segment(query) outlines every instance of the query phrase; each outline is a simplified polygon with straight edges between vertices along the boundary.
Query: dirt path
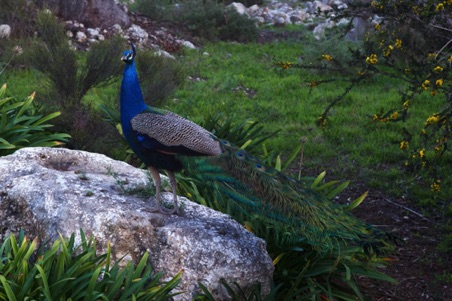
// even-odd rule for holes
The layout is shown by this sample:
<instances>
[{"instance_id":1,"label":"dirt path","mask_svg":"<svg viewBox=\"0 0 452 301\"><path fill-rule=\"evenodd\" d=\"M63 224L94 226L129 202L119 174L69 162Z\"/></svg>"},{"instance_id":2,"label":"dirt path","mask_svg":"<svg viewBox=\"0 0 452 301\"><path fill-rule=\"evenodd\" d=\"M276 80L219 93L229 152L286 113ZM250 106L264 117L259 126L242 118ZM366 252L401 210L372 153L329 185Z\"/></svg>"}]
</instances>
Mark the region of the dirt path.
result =
<instances>
[{"instance_id":1,"label":"dirt path","mask_svg":"<svg viewBox=\"0 0 452 301\"><path fill-rule=\"evenodd\" d=\"M391 262L383 272L398 280L398 284L362 280L362 290L374 300L382 301L389 300L452 300L452 285L438 279L438 275L452 275L452 254L439 251L438 246L445 233L439 232L444 218L441 213L429 212L424 217L421 210L409 200L389 198L376 191L371 191L363 203L353 211L354 215L382 229L398 236L401 240L397 247L397 252L391 256ZM360 195L359 190L347 192L353 195Z\"/></svg>"}]
</instances>

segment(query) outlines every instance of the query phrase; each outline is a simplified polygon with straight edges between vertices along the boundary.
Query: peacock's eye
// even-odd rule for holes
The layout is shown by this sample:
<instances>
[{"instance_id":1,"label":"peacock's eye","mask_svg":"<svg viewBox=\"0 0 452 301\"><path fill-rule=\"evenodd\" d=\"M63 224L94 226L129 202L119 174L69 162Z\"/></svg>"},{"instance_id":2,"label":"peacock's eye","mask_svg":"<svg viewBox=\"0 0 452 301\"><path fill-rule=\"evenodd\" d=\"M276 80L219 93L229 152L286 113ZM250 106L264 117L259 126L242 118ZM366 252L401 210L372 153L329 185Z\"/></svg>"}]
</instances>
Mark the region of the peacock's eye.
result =
<instances>
[{"instance_id":1,"label":"peacock's eye","mask_svg":"<svg viewBox=\"0 0 452 301\"><path fill-rule=\"evenodd\" d=\"M133 54L132 53L128 53L130 54L127 54L127 59L130 60L133 58Z\"/></svg>"}]
</instances>

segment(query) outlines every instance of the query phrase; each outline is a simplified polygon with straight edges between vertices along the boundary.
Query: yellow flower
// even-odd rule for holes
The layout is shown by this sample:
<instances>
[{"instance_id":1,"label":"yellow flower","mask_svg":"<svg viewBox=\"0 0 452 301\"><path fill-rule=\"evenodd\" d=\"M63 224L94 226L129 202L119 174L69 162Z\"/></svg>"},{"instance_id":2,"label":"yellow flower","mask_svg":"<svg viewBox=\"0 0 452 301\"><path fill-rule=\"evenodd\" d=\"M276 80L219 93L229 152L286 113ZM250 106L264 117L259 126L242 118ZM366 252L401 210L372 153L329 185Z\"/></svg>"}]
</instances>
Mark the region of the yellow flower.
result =
<instances>
[{"instance_id":1,"label":"yellow flower","mask_svg":"<svg viewBox=\"0 0 452 301\"><path fill-rule=\"evenodd\" d=\"M429 125L435 123L437 123L439 120L438 114L435 114L427 118L426 123L424 124Z\"/></svg>"},{"instance_id":2,"label":"yellow flower","mask_svg":"<svg viewBox=\"0 0 452 301\"><path fill-rule=\"evenodd\" d=\"M327 54L323 54L325 55L322 55L322 58L328 61L331 61L333 59L331 55Z\"/></svg>"},{"instance_id":3,"label":"yellow flower","mask_svg":"<svg viewBox=\"0 0 452 301\"><path fill-rule=\"evenodd\" d=\"M436 90L432 90L430 94L432 95L430 96L436 96L437 92Z\"/></svg>"},{"instance_id":4,"label":"yellow flower","mask_svg":"<svg viewBox=\"0 0 452 301\"><path fill-rule=\"evenodd\" d=\"M371 6L372 6L378 9L383 9L383 5L381 4L377 1L373 1L371 2Z\"/></svg>"},{"instance_id":5,"label":"yellow flower","mask_svg":"<svg viewBox=\"0 0 452 301\"><path fill-rule=\"evenodd\" d=\"M439 3L436 7L436 9L437 11L444 10L444 4L443 3Z\"/></svg>"},{"instance_id":6,"label":"yellow flower","mask_svg":"<svg viewBox=\"0 0 452 301\"><path fill-rule=\"evenodd\" d=\"M401 141L399 145L399 148L402 150L407 149L409 146L409 142L404 140L405 141Z\"/></svg>"},{"instance_id":7,"label":"yellow flower","mask_svg":"<svg viewBox=\"0 0 452 301\"><path fill-rule=\"evenodd\" d=\"M389 56L392 50L393 50L393 46L391 45L389 45L385 51L383 53L384 56Z\"/></svg>"},{"instance_id":8,"label":"yellow flower","mask_svg":"<svg viewBox=\"0 0 452 301\"><path fill-rule=\"evenodd\" d=\"M376 31L377 30L380 30L381 28L381 24L379 23L378 22L375 26Z\"/></svg>"},{"instance_id":9,"label":"yellow flower","mask_svg":"<svg viewBox=\"0 0 452 301\"><path fill-rule=\"evenodd\" d=\"M443 67L439 66L437 66L432 70L437 73L438 73L443 71Z\"/></svg>"},{"instance_id":10,"label":"yellow flower","mask_svg":"<svg viewBox=\"0 0 452 301\"><path fill-rule=\"evenodd\" d=\"M409 100L407 100L403 103L403 107L406 109L408 109L409 105Z\"/></svg>"},{"instance_id":11,"label":"yellow flower","mask_svg":"<svg viewBox=\"0 0 452 301\"><path fill-rule=\"evenodd\" d=\"M396 39L395 46L396 48L400 49L402 46L402 40L398 39Z\"/></svg>"},{"instance_id":12,"label":"yellow flower","mask_svg":"<svg viewBox=\"0 0 452 301\"><path fill-rule=\"evenodd\" d=\"M422 135L426 135L427 133L425 129L422 129L421 133Z\"/></svg>"},{"instance_id":13,"label":"yellow flower","mask_svg":"<svg viewBox=\"0 0 452 301\"><path fill-rule=\"evenodd\" d=\"M376 64L378 63L378 59L376 54L372 54L366 58L366 63L371 64Z\"/></svg>"},{"instance_id":14,"label":"yellow flower","mask_svg":"<svg viewBox=\"0 0 452 301\"><path fill-rule=\"evenodd\" d=\"M399 116L399 112L395 111L397 112L392 113L390 117L392 119L397 119Z\"/></svg>"},{"instance_id":15,"label":"yellow flower","mask_svg":"<svg viewBox=\"0 0 452 301\"><path fill-rule=\"evenodd\" d=\"M277 66L282 68L284 69L288 69L292 67L293 67L294 63L292 62L280 62L276 63Z\"/></svg>"},{"instance_id":16,"label":"yellow flower","mask_svg":"<svg viewBox=\"0 0 452 301\"><path fill-rule=\"evenodd\" d=\"M429 60L432 60L436 58L437 54L438 53L429 53L427 57Z\"/></svg>"},{"instance_id":17,"label":"yellow flower","mask_svg":"<svg viewBox=\"0 0 452 301\"><path fill-rule=\"evenodd\" d=\"M442 86L443 84L443 79L438 79L437 81L436 79L435 85L438 86Z\"/></svg>"},{"instance_id":18,"label":"yellow flower","mask_svg":"<svg viewBox=\"0 0 452 301\"><path fill-rule=\"evenodd\" d=\"M440 152L442 150L442 146L440 145L436 145L434 149L436 152Z\"/></svg>"},{"instance_id":19,"label":"yellow flower","mask_svg":"<svg viewBox=\"0 0 452 301\"><path fill-rule=\"evenodd\" d=\"M452 55L450 56L449 57L447 60L450 64L452 61Z\"/></svg>"},{"instance_id":20,"label":"yellow flower","mask_svg":"<svg viewBox=\"0 0 452 301\"><path fill-rule=\"evenodd\" d=\"M431 184L431 191L434 192L439 192L440 190L440 182L441 182L439 179L435 181Z\"/></svg>"},{"instance_id":21,"label":"yellow flower","mask_svg":"<svg viewBox=\"0 0 452 301\"><path fill-rule=\"evenodd\" d=\"M422 84L423 85L421 85L424 90L427 90L430 86L430 82L429 80L425 80Z\"/></svg>"},{"instance_id":22,"label":"yellow flower","mask_svg":"<svg viewBox=\"0 0 452 301\"><path fill-rule=\"evenodd\" d=\"M425 149L421 149L419 152L419 157L421 158L425 157Z\"/></svg>"}]
</instances>

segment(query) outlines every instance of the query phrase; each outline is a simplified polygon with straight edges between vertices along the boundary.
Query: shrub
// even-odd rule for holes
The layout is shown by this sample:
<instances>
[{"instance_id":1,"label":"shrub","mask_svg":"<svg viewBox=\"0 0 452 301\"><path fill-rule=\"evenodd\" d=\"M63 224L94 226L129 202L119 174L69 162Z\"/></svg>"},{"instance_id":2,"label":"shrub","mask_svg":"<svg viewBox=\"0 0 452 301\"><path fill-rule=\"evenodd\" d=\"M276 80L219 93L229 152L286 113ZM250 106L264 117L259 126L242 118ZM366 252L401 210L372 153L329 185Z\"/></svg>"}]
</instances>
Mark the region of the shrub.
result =
<instances>
[{"instance_id":1,"label":"shrub","mask_svg":"<svg viewBox=\"0 0 452 301\"><path fill-rule=\"evenodd\" d=\"M450 127L452 112L452 45L450 41L450 16L452 12L452 1L432 1L415 3L407 0L382 0L371 2L371 6L360 1L354 1L348 10L338 11L337 18L353 18L359 16L376 14L382 17L381 22L368 32L361 46L349 49L347 57L338 57L327 52L319 53L316 61L311 63L287 65L281 62L277 65L283 68L293 67L314 69L323 73L340 72L342 77L324 80L310 80L308 84L312 89L322 84L340 80L348 83L348 87L329 103L317 121L319 126L328 126L329 111L338 103L345 99L350 91L361 83L380 77L386 77L401 83L400 100L398 107L384 108L377 112L369 112L369 122L388 123L404 122L412 116L410 109L419 99L421 94L427 94L431 97L444 99L443 106L435 109L423 122L421 131L415 132L405 127L400 134L400 140L395 142L406 155L406 159L402 163L406 170L415 174L418 181L434 193L434 198L447 199L447 194L441 194L441 187L446 187L443 183L445 171L443 167L450 158L448 143L451 137Z\"/></svg>"},{"instance_id":2,"label":"shrub","mask_svg":"<svg viewBox=\"0 0 452 301\"><path fill-rule=\"evenodd\" d=\"M180 63L173 59L161 56L159 56L148 51L142 51L138 57L137 55L137 66L144 99L148 103L154 106L162 106L165 102L185 80L185 73Z\"/></svg>"},{"instance_id":3,"label":"shrub","mask_svg":"<svg viewBox=\"0 0 452 301\"><path fill-rule=\"evenodd\" d=\"M21 232L17 241L12 233L5 239L0 247L0 300L125 300L164 300L178 294L170 293L180 283L181 272L165 283L161 281L162 273L153 274L148 262L148 253L144 254L137 266L129 261L123 269L119 267L121 260L111 263L111 252L109 244L105 254L97 255L94 238L86 239L84 233L80 230L81 242L79 246L75 246L75 234L71 235L70 240L63 238L60 234L60 239L55 241L51 247L43 247L37 251L38 242L37 238L30 242Z\"/></svg>"},{"instance_id":4,"label":"shrub","mask_svg":"<svg viewBox=\"0 0 452 301\"><path fill-rule=\"evenodd\" d=\"M44 146L49 147L63 144L71 137L67 134L59 133L54 133L47 130L51 125L46 122L60 115L60 112L55 112L45 116L41 113L42 108L33 103L34 97L34 93L23 101L19 101L12 97L6 97L6 84L4 84L0 90L0 109L2 118L0 124L0 156L9 154L20 148L36 146Z\"/></svg>"},{"instance_id":5,"label":"shrub","mask_svg":"<svg viewBox=\"0 0 452 301\"><path fill-rule=\"evenodd\" d=\"M257 29L253 20L232 10L227 10L224 3L214 0L191 0L176 4L169 0L151 1L142 0L137 2L135 9L151 18L171 21L185 26L192 34L207 40L226 40L242 42L248 42L256 40L257 36Z\"/></svg>"},{"instance_id":6,"label":"shrub","mask_svg":"<svg viewBox=\"0 0 452 301\"><path fill-rule=\"evenodd\" d=\"M50 80L52 85L48 92L47 97L41 100L50 108L56 107L61 110L63 118L59 119L55 125L61 130L70 133L72 137L71 146L75 148L100 152L105 151L105 144L100 143L99 138L105 139L114 133L106 133L106 127L100 119L97 112L93 111L82 102L82 98L94 87L101 87L112 83L122 71L122 65L119 60L124 43L122 38L116 37L94 44L88 53L79 55L69 45L62 25L58 23L54 16L46 12L40 12L37 20L39 37L27 52L32 66L47 76Z\"/></svg>"}]
</instances>

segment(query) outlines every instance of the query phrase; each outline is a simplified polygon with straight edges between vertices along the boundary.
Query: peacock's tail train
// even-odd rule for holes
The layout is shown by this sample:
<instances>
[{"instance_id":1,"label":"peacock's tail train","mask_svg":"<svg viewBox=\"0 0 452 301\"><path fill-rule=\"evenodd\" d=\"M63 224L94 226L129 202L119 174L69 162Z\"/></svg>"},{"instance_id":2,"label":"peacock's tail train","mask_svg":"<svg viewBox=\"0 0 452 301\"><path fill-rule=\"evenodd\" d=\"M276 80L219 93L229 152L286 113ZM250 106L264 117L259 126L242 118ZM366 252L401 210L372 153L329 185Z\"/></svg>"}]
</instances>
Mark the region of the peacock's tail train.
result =
<instances>
[{"instance_id":1,"label":"peacock's tail train","mask_svg":"<svg viewBox=\"0 0 452 301\"><path fill-rule=\"evenodd\" d=\"M238 213L246 215L251 219L265 219L266 224L282 236L281 243L287 244L306 243L320 250L327 250L347 244L361 245L365 250L382 251L389 246L386 233L360 220L344 210L343 206L331 201L324 196L312 190L303 187L301 183L266 165L242 149L231 145L227 141L222 141L223 155L184 160L184 167L191 176L196 178L201 185L206 185L209 189L219 193L219 197L216 201L229 203L221 205L232 208L231 214ZM221 196L226 194L227 198L222 198Z\"/></svg>"}]
</instances>

